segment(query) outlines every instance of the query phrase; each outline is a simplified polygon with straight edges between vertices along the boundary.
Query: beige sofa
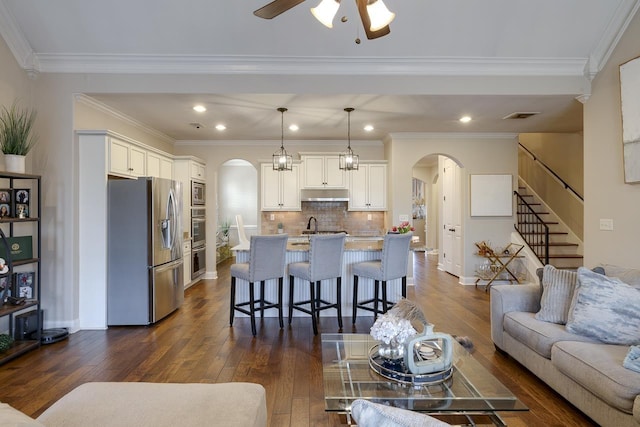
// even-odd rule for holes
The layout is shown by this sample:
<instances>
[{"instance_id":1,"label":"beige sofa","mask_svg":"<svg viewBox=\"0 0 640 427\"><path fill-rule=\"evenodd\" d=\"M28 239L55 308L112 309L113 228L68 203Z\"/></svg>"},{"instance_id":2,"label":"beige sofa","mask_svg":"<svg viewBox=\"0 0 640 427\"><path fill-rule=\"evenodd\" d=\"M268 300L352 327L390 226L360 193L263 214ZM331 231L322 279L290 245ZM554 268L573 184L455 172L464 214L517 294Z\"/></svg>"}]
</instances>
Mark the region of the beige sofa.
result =
<instances>
[{"instance_id":1,"label":"beige sofa","mask_svg":"<svg viewBox=\"0 0 640 427\"><path fill-rule=\"evenodd\" d=\"M491 329L492 339L496 347L514 358L597 423L603 426L620 427L640 427L640 374L623 367L623 361L630 346L605 344L567 331L564 325L537 320L533 315L540 310L541 288L538 284L521 285L499 285L491 287Z\"/></svg>"},{"instance_id":2,"label":"beige sofa","mask_svg":"<svg viewBox=\"0 0 640 427\"><path fill-rule=\"evenodd\" d=\"M265 390L261 385L248 383L196 384L137 383L127 382L100 383L96 382L81 385L64 396L41 414L37 419L31 418L6 404L0 404L0 426L41 427L121 427L125 426L148 427L198 427L212 426L263 427L267 425L267 416Z\"/></svg>"}]
</instances>

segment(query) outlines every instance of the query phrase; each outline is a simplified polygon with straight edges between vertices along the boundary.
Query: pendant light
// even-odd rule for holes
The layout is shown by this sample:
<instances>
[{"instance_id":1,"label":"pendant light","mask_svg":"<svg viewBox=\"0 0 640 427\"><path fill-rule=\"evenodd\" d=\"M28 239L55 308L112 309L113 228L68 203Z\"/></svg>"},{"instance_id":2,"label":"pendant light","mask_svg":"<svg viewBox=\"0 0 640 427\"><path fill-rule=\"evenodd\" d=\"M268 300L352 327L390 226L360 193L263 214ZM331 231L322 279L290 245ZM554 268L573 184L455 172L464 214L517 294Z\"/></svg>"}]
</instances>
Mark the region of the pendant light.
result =
<instances>
[{"instance_id":1,"label":"pendant light","mask_svg":"<svg viewBox=\"0 0 640 427\"><path fill-rule=\"evenodd\" d=\"M391 23L395 17L395 13L390 12L382 0L369 0L366 8L371 22L370 29L372 31L377 31L385 27Z\"/></svg>"},{"instance_id":2,"label":"pendant light","mask_svg":"<svg viewBox=\"0 0 640 427\"><path fill-rule=\"evenodd\" d=\"M276 110L281 112L281 147L277 152L273 154L272 159L273 170L280 171L292 171L292 162L293 164L292 156L286 152L283 145L284 139L284 114L287 110L287 108L281 107Z\"/></svg>"},{"instance_id":3,"label":"pendant light","mask_svg":"<svg viewBox=\"0 0 640 427\"><path fill-rule=\"evenodd\" d=\"M333 28L332 22L339 8L340 4L340 0L322 0L315 8L311 8L311 12L315 18L328 28Z\"/></svg>"},{"instance_id":4,"label":"pendant light","mask_svg":"<svg viewBox=\"0 0 640 427\"><path fill-rule=\"evenodd\" d=\"M358 170L359 166L359 156L353 153L350 144L350 115L354 108L349 107L344 109L348 114L348 145L347 150L339 155L339 169L349 171L354 170Z\"/></svg>"}]
</instances>

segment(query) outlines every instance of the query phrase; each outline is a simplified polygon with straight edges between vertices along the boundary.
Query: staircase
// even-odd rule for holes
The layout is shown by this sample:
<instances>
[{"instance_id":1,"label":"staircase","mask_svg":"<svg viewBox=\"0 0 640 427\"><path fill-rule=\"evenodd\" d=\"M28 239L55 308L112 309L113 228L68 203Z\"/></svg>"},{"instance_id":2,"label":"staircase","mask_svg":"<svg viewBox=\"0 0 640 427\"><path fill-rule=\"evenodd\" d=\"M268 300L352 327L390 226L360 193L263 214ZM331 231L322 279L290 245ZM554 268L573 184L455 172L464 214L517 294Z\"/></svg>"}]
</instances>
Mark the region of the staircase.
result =
<instances>
[{"instance_id":1,"label":"staircase","mask_svg":"<svg viewBox=\"0 0 640 427\"><path fill-rule=\"evenodd\" d=\"M543 264L551 264L557 268L568 269L576 269L583 264L580 245L565 225L561 223L537 197L529 191L526 186L519 186L518 191L514 192L517 204L517 221L515 228Z\"/></svg>"}]
</instances>

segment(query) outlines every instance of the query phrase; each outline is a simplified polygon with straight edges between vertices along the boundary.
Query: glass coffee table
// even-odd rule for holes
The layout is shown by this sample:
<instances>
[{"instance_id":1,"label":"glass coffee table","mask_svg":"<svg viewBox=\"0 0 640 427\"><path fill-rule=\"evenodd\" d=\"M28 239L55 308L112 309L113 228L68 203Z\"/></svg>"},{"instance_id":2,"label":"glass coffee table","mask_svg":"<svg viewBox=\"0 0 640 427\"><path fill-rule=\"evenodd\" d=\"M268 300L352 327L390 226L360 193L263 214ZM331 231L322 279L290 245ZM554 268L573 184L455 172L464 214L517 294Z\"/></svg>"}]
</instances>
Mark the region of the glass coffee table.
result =
<instances>
[{"instance_id":1,"label":"glass coffee table","mask_svg":"<svg viewBox=\"0 0 640 427\"><path fill-rule=\"evenodd\" d=\"M431 414L462 415L468 420L468 425L475 425L472 416L480 415L488 417L495 426L506 426L497 412L516 411L528 411L527 407L477 361L458 343L454 340L454 351L453 374L448 380L432 384L407 384L383 377L373 370L369 364L370 349L379 342L367 334L322 334L322 350L323 376L326 411L345 413L349 422L351 403L357 399L363 399L392 406Z\"/></svg>"}]
</instances>

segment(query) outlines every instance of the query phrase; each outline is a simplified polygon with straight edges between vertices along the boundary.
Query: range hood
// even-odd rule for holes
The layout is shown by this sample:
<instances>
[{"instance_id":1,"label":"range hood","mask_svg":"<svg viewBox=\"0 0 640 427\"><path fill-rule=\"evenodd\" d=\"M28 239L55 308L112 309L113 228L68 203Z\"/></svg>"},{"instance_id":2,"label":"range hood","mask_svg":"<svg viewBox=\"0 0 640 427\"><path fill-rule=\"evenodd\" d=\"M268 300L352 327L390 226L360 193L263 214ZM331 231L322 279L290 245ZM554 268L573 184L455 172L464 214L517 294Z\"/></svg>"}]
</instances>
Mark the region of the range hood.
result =
<instances>
[{"instance_id":1,"label":"range hood","mask_svg":"<svg viewBox=\"0 0 640 427\"><path fill-rule=\"evenodd\" d=\"M348 194L348 190L344 189L301 189L301 201L310 202L329 202L342 201L347 202L349 199Z\"/></svg>"}]
</instances>

